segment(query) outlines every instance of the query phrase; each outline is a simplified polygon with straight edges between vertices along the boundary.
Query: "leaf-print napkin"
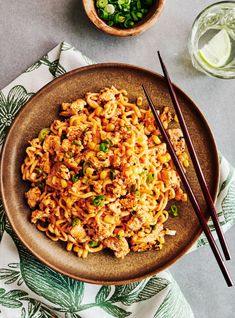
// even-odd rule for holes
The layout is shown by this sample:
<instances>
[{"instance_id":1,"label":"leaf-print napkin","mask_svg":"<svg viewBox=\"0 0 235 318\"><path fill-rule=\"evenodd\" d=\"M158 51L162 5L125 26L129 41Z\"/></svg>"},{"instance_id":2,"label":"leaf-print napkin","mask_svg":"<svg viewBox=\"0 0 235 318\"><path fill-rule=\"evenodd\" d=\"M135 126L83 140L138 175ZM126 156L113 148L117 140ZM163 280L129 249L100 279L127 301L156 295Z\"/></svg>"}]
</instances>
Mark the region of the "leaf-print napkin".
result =
<instances>
[{"instance_id":1,"label":"leaf-print napkin","mask_svg":"<svg viewBox=\"0 0 235 318\"><path fill-rule=\"evenodd\" d=\"M59 274L43 264L30 253L21 243L13 231L6 218L2 204L0 204L0 318L77 318L81 317L88 318L124 317L143 318L190 318L194 317L190 307L170 273L165 272L139 282L120 286L101 286L84 283ZM63 42L30 67L21 75L0 92L0 145L2 144L6 132L18 110L43 86L55 78L75 68L93 63L68 43ZM221 155L220 160L221 167L220 188L216 206L220 221L225 232L235 221L235 176L233 167ZM195 245L194 249L207 243L203 234ZM210 225L212 231L214 226Z\"/></svg>"}]
</instances>

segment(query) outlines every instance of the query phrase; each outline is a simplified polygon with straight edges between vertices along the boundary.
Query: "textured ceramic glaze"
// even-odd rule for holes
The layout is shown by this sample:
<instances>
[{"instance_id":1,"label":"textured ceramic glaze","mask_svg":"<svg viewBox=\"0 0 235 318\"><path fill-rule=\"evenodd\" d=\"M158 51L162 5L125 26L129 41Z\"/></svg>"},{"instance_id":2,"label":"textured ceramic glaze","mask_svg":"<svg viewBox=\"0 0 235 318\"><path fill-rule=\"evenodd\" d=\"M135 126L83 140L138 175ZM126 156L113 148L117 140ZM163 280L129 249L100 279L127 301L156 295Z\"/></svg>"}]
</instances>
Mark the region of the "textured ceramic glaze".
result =
<instances>
[{"instance_id":1,"label":"textured ceramic glaze","mask_svg":"<svg viewBox=\"0 0 235 318\"><path fill-rule=\"evenodd\" d=\"M21 240L31 251L35 255L46 264L58 271L74 278L93 283L102 284L119 284L126 283L152 275L168 267L186 252L192 245L201 233L199 224L190 203L178 203L180 211L180 216L176 218L171 218L167 221L166 226L177 231L176 237L166 237L166 243L161 251L150 251L142 253L131 252L122 260L115 258L112 252L106 251L90 254L87 259L79 259L72 253L65 252L65 244L51 241L42 233L37 230L30 222L30 216L31 212L24 198L24 194L30 186L22 181L20 168L24 158L28 141L37 136L39 131L44 127L48 127L54 119L58 117L59 107L62 102L70 102L84 95L88 91L98 91L104 87L114 85L119 89L124 88L128 91L130 100L134 101L139 96L144 96L141 86L144 83L157 107L166 106L172 107L166 84L163 78L158 74L133 66L121 64L98 64L77 69L58 78L41 89L23 108L16 117L6 138L2 153L1 168L1 182L3 202L9 219L14 230ZM177 87L176 92L203 171L213 198L215 199L217 191L219 176L219 166L216 148L212 134L203 116L190 98ZM207 218L206 208L195 173L191 165L187 172L188 178ZM146 98L143 105L147 107Z\"/></svg>"},{"instance_id":2,"label":"textured ceramic glaze","mask_svg":"<svg viewBox=\"0 0 235 318\"><path fill-rule=\"evenodd\" d=\"M136 24L133 28L126 29L122 29L115 27L111 27L106 24L102 19L100 19L97 13L94 0L83 0L83 5L87 15L91 21L97 28L106 33L115 36L125 37L126 36L131 36L139 34L145 31L155 24L162 12L163 8L164 8L165 0L156 0L152 6L152 7L147 15L147 16L137 23Z\"/></svg>"}]
</instances>

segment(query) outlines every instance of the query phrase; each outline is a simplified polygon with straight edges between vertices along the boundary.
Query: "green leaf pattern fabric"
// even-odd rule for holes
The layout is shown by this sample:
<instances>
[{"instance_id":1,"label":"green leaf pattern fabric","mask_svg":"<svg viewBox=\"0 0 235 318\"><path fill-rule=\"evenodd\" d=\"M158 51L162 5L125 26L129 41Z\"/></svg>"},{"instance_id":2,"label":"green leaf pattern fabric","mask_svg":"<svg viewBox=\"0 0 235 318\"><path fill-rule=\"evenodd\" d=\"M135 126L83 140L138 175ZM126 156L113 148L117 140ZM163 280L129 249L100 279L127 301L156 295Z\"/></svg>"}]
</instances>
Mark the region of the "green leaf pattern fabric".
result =
<instances>
[{"instance_id":1,"label":"green leaf pattern fabric","mask_svg":"<svg viewBox=\"0 0 235 318\"><path fill-rule=\"evenodd\" d=\"M3 141L7 130L19 109L28 101L33 94L34 93L28 93L22 85L17 85L13 87L12 87L8 93L6 97L3 92L0 92L0 143L1 145Z\"/></svg>"},{"instance_id":2,"label":"green leaf pattern fabric","mask_svg":"<svg viewBox=\"0 0 235 318\"><path fill-rule=\"evenodd\" d=\"M225 233L235 222L235 174L234 169L224 157L220 153L220 175L219 188L216 203L216 209L219 219L219 221ZM207 238L202 234L193 249L208 244ZM209 221L209 226L212 232L214 237L216 238L215 229L213 225L212 221Z\"/></svg>"},{"instance_id":3,"label":"green leaf pattern fabric","mask_svg":"<svg viewBox=\"0 0 235 318\"><path fill-rule=\"evenodd\" d=\"M101 286L84 283L70 278L56 272L39 261L24 247L13 231L5 215L3 206L0 201L0 318L100 318L112 317L159 318L193 318L194 316L190 307L177 284L169 272L165 272L142 281L120 286ZM21 75L0 92L0 148L6 133L19 109L42 87L55 78L75 68L94 63L70 44L63 42L31 66ZM222 155L220 155L221 172L220 187L216 206L221 224L226 231L235 221L235 179L234 170ZM207 243L205 237L202 235L193 249Z\"/></svg>"}]
</instances>

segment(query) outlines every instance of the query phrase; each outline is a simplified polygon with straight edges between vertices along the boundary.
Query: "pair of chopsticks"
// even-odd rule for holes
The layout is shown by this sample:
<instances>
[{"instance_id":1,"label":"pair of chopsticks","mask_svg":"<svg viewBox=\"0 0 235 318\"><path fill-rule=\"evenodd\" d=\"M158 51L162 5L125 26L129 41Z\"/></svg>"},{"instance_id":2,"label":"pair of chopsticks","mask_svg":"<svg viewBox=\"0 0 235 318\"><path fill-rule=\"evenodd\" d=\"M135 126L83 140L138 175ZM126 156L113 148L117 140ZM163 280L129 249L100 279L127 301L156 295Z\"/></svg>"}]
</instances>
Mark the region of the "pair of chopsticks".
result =
<instances>
[{"instance_id":1,"label":"pair of chopsticks","mask_svg":"<svg viewBox=\"0 0 235 318\"><path fill-rule=\"evenodd\" d=\"M186 191L200 223L219 266L228 286L233 286L232 280L225 265L219 249L207 224L207 222L186 176L186 175L176 154L172 144L164 127L157 112L146 88L142 85L143 89L160 131L168 147L169 152ZM200 184L203 194L208 206L211 218L212 218L226 261L230 259L230 255L226 241L220 225L218 217L207 185L198 160L194 147L185 122L175 91L164 63L163 62L159 50L158 55L164 76L167 83L172 102L174 106L185 140Z\"/></svg>"}]
</instances>

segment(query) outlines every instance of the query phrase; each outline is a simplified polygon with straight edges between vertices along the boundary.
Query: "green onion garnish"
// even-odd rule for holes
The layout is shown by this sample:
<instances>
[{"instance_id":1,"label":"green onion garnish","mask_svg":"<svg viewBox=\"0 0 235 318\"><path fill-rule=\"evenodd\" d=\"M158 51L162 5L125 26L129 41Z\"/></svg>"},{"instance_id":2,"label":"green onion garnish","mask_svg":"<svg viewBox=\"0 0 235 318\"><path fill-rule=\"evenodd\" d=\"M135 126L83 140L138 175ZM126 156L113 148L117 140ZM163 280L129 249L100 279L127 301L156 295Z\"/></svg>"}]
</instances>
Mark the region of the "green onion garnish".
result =
<instances>
[{"instance_id":1,"label":"green onion garnish","mask_svg":"<svg viewBox=\"0 0 235 318\"><path fill-rule=\"evenodd\" d=\"M81 141L79 140L74 140L72 143L72 144L77 146L81 146Z\"/></svg>"},{"instance_id":2,"label":"green onion garnish","mask_svg":"<svg viewBox=\"0 0 235 318\"><path fill-rule=\"evenodd\" d=\"M70 159L74 156L73 152L69 151L65 153L64 152L64 157L68 159Z\"/></svg>"},{"instance_id":3,"label":"green onion garnish","mask_svg":"<svg viewBox=\"0 0 235 318\"><path fill-rule=\"evenodd\" d=\"M81 221L79 220L81 219L76 218L74 219L72 219L72 226L79 225Z\"/></svg>"},{"instance_id":4,"label":"green onion garnish","mask_svg":"<svg viewBox=\"0 0 235 318\"><path fill-rule=\"evenodd\" d=\"M104 20L108 25L121 28L129 28L134 27L136 23L137 23L146 16L154 2L154 0L97 0L96 3L97 12L100 18Z\"/></svg>"},{"instance_id":5,"label":"green onion garnish","mask_svg":"<svg viewBox=\"0 0 235 318\"><path fill-rule=\"evenodd\" d=\"M89 243L90 247L94 247L92 248L99 246L99 242L95 241L90 241Z\"/></svg>"},{"instance_id":6,"label":"green onion garnish","mask_svg":"<svg viewBox=\"0 0 235 318\"><path fill-rule=\"evenodd\" d=\"M136 5L138 10L142 9L141 8L141 2L142 1L138 0L137 1Z\"/></svg>"},{"instance_id":7,"label":"green onion garnish","mask_svg":"<svg viewBox=\"0 0 235 318\"><path fill-rule=\"evenodd\" d=\"M117 172L115 170L111 169L110 172L110 179L113 180L114 180L117 174Z\"/></svg>"},{"instance_id":8,"label":"green onion garnish","mask_svg":"<svg viewBox=\"0 0 235 318\"><path fill-rule=\"evenodd\" d=\"M50 132L50 128L43 128L39 133L38 138L41 143Z\"/></svg>"},{"instance_id":9,"label":"green onion garnish","mask_svg":"<svg viewBox=\"0 0 235 318\"><path fill-rule=\"evenodd\" d=\"M37 167L34 169L34 171L37 175L37 177L41 176L43 174L43 170L41 168Z\"/></svg>"},{"instance_id":10,"label":"green onion garnish","mask_svg":"<svg viewBox=\"0 0 235 318\"><path fill-rule=\"evenodd\" d=\"M104 20L109 20L109 15L105 10L101 9L99 10L100 14L99 12L101 18Z\"/></svg>"},{"instance_id":11,"label":"green onion garnish","mask_svg":"<svg viewBox=\"0 0 235 318\"><path fill-rule=\"evenodd\" d=\"M112 21L108 21L107 23L111 28L114 24L114 22Z\"/></svg>"},{"instance_id":12,"label":"green onion garnish","mask_svg":"<svg viewBox=\"0 0 235 318\"><path fill-rule=\"evenodd\" d=\"M147 175L146 181L147 183L151 183L154 179L154 174L151 173Z\"/></svg>"},{"instance_id":13,"label":"green onion garnish","mask_svg":"<svg viewBox=\"0 0 235 318\"><path fill-rule=\"evenodd\" d=\"M97 0L96 4L98 8L105 8L106 6L107 4L108 6L108 0Z\"/></svg>"},{"instance_id":14,"label":"green onion garnish","mask_svg":"<svg viewBox=\"0 0 235 318\"><path fill-rule=\"evenodd\" d=\"M80 177L80 174L79 173L77 174L72 175L71 179L73 183L74 183L78 181ZM80 169L80 171L81 171L81 170Z\"/></svg>"},{"instance_id":15,"label":"green onion garnish","mask_svg":"<svg viewBox=\"0 0 235 318\"><path fill-rule=\"evenodd\" d=\"M111 15L115 12L115 8L114 5L110 4L107 4L104 9L107 13Z\"/></svg>"},{"instance_id":16,"label":"green onion garnish","mask_svg":"<svg viewBox=\"0 0 235 318\"><path fill-rule=\"evenodd\" d=\"M39 181L36 183L36 185L40 190L43 190L45 183L45 181L43 180Z\"/></svg>"},{"instance_id":17,"label":"green onion garnish","mask_svg":"<svg viewBox=\"0 0 235 318\"><path fill-rule=\"evenodd\" d=\"M147 169L143 169L141 173L140 174L141 176L147 174L148 172L148 170Z\"/></svg>"},{"instance_id":18,"label":"green onion garnish","mask_svg":"<svg viewBox=\"0 0 235 318\"><path fill-rule=\"evenodd\" d=\"M172 205L170 208L169 212L172 216L176 217L179 215L178 211L179 213L178 208L176 205Z\"/></svg>"},{"instance_id":19,"label":"green onion garnish","mask_svg":"<svg viewBox=\"0 0 235 318\"><path fill-rule=\"evenodd\" d=\"M81 160L79 164L80 166L81 167L82 167L77 174L72 175L71 179L73 183L77 182L79 179L79 178L84 176L85 174L85 170L86 172L87 167L89 167L89 162L87 162L83 160Z\"/></svg>"},{"instance_id":20,"label":"green onion garnish","mask_svg":"<svg viewBox=\"0 0 235 318\"><path fill-rule=\"evenodd\" d=\"M100 196L93 197L92 201L93 205L99 207L97 206L102 206L104 203L105 196L103 195L98 195Z\"/></svg>"},{"instance_id":21,"label":"green onion garnish","mask_svg":"<svg viewBox=\"0 0 235 318\"><path fill-rule=\"evenodd\" d=\"M105 140L101 142L100 145L100 151L102 151L106 153L106 151L107 153L109 148L110 142L106 140Z\"/></svg>"}]
</instances>

